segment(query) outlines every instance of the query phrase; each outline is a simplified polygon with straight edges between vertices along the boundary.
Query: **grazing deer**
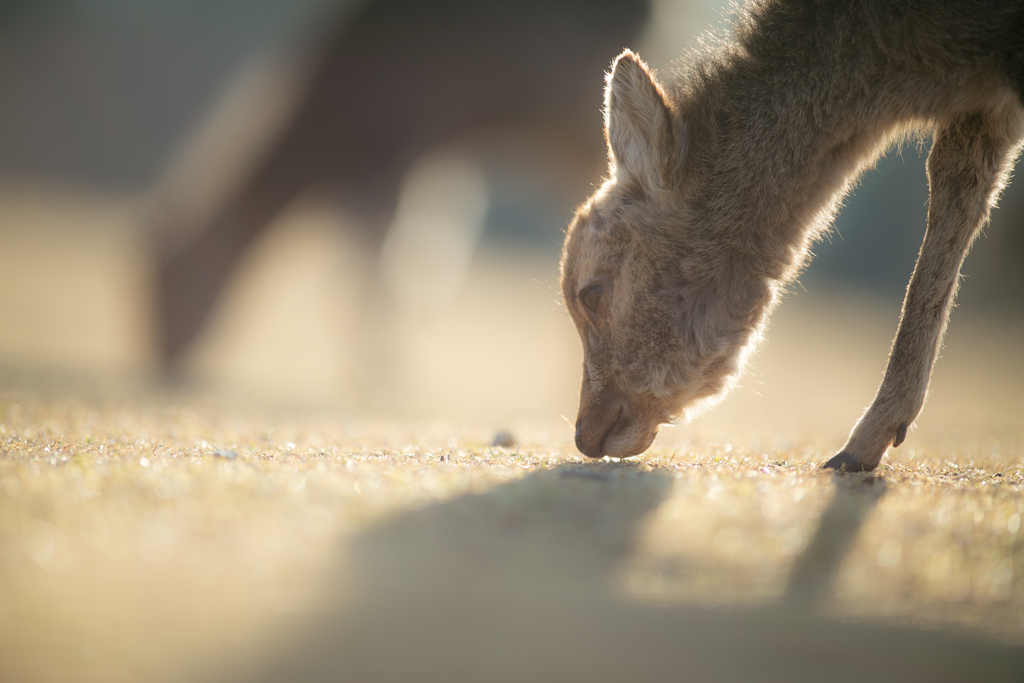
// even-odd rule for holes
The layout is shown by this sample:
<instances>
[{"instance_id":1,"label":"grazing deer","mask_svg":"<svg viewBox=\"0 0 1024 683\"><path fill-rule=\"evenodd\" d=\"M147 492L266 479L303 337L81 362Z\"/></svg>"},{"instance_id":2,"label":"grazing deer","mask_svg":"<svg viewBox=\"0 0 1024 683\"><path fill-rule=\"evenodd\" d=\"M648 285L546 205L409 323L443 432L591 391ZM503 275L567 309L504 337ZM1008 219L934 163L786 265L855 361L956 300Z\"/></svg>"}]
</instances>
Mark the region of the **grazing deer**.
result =
<instances>
[{"instance_id":1,"label":"grazing deer","mask_svg":"<svg viewBox=\"0 0 1024 683\"><path fill-rule=\"evenodd\" d=\"M594 105L583 76L605 65L609 54L640 34L649 13L649 0L520 0L514 3L471 0L375 0L353 4L355 8L324 28L325 42L274 130L237 150L221 149L240 123L232 116L211 131L200 142L198 152L155 189L149 219L157 238L157 289L160 351L166 365L175 366L202 328L218 296L248 249L287 206L311 187L331 197L363 226L363 241L377 252L391 222L403 178L410 165L427 153L480 131L515 130L543 145L553 158L567 162L567 184L583 188L603 159L586 139L598 131L585 123ZM244 162L227 179L212 177L232 151Z\"/></svg>"},{"instance_id":2,"label":"grazing deer","mask_svg":"<svg viewBox=\"0 0 1024 683\"><path fill-rule=\"evenodd\" d=\"M957 287L960 265L1006 182L1024 139L1024 4L1010 0L832 0L761 0L750 3L735 24L733 39L710 48L679 73L660 81L633 52L625 51L614 62L605 89L605 130L609 156L608 180L577 211L565 239L561 267L563 298L583 341L585 359L575 443L589 457L636 455L650 447L661 423L694 413L721 399L740 374L783 290L804 266L810 245L824 234L853 182L893 144L914 133L931 133L934 142L928 159L930 197L927 228L881 386L840 453L824 464L828 469L872 471L890 446L898 446L920 411Z\"/></svg>"}]
</instances>

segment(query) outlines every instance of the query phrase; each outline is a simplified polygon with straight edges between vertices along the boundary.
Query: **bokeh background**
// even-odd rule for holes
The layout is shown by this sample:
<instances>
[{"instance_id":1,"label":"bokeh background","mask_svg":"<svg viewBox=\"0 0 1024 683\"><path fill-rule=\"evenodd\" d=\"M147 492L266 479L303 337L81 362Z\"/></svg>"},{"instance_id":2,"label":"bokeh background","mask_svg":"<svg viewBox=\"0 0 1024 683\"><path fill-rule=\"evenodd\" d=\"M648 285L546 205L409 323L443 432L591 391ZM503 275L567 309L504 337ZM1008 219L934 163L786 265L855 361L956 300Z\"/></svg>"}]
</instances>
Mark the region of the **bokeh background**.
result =
<instances>
[{"instance_id":1,"label":"bokeh background","mask_svg":"<svg viewBox=\"0 0 1024 683\"><path fill-rule=\"evenodd\" d=\"M1012 185L967 262L962 291L924 412L904 444L889 453L876 476L830 476L818 465L836 452L879 383L925 223L927 140L886 157L851 194L832 234L776 313L763 348L732 397L692 424L664 430L648 454L623 462L585 462L572 443L582 350L557 288L557 254L570 213L602 175L601 74L621 47L634 47L658 70L696 46L702 33L724 27L726 1L639 0L0 0L0 680L20 680L623 680L654 670L701 680L1022 680L1024 517L1023 183ZM503 49L517 58L485 65L507 75L483 100L504 102L516 126L459 127L407 158L324 156L353 176L389 177L396 187L392 216L369 215L360 196L310 186L283 204L237 264L195 339L172 366L161 357L159 266L252 171L303 101L319 59L359 37L353 76L390 68L391 98L424 86L408 76L437 63L436 55L406 47L418 40L445 48L438 10L460 21L455 40L480 39L469 16L517 9L453 74L391 115L375 100L365 128L328 125L304 131L308 138L416 132L416 117L445 109L428 96L443 84L451 97L483 98L457 80ZM647 12L630 39L601 48L562 14L536 19L536 13L586 5L590 22L619 11ZM519 112L507 97L522 91L539 97ZM499 430L513 434L512 447L492 446ZM181 287L201 281L185 267ZM550 81L578 67L578 80ZM557 24L566 44L549 42Z\"/></svg>"},{"instance_id":2,"label":"bokeh background","mask_svg":"<svg viewBox=\"0 0 1024 683\"><path fill-rule=\"evenodd\" d=\"M0 7L0 374L9 383L80 382L103 389L162 378L154 281L159 242L151 221L168 191L201 203L243 167L301 96L303 77L331 37L342 34L369 6L357 0L104 0L7 0ZM403 166L398 208L379 257L360 240L359 220L343 202L311 191L290 202L246 253L179 367L178 381L193 388L293 405L406 414L469 416L499 423L522 416L573 417L579 376L580 345L558 299L557 260L562 234L573 208L602 171L591 164L566 181L561 167L526 137L507 137L496 154L477 154L465 134ZM823 391L853 416L872 398L926 221L925 141L891 153L858 185L826 241L782 308L749 381L739 391L744 408L778 412L781 402L811 419ZM1024 186L1009 188L990 226L970 256L946 354L957 352L950 368L981 396L1001 395L1020 363L1018 340L1024 295ZM697 45L700 33L724 27L729 3L712 0L652 0L645 27L631 44L658 70ZM382 277L387 319L367 318L367 280ZM590 127L600 125L602 73L588 74ZM975 400L958 384L949 409L962 411ZM603 140L595 133L591 143L598 158Z\"/></svg>"}]
</instances>

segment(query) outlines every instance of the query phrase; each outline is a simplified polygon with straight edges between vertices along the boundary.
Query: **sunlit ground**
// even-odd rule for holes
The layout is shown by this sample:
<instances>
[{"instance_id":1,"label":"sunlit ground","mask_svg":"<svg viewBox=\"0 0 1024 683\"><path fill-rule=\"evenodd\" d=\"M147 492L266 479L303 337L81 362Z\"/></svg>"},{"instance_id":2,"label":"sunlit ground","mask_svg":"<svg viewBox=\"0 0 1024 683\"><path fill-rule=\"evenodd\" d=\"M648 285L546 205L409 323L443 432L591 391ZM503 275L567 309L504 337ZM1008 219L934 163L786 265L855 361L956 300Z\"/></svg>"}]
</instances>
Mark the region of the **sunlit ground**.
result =
<instances>
[{"instance_id":1,"label":"sunlit ground","mask_svg":"<svg viewBox=\"0 0 1024 683\"><path fill-rule=\"evenodd\" d=\"M1019 325L957 310L924 414L901 448L889 454L875 476L834 477L817 469L839 446L880 379L899 301L876 302L836 290L794 294L782 303L765 345L739 389L704 419L666 430L647 455L624 463L584 461L571 444L580 354L571 323L557 305L554 258L486 248L475 260L460 291L424 319L395 322L393 348L401 371L387 379L390 399L360 401L360 338L352 332L360 259L345 249L344 236L314 211L297 211L261 246L228 296L221 314L190 360L195 382L173 391L147 380L146 276L130 226L131 205L88 198L40 203L21 190L4 202L4 248L0 253L0 473L0 680L624 680L669 675L687 680L1021 680L1024 675L1024 368ZM518 443L506 449L490 445L498 430L511 431Z\"/></svg>"}]
</instances>

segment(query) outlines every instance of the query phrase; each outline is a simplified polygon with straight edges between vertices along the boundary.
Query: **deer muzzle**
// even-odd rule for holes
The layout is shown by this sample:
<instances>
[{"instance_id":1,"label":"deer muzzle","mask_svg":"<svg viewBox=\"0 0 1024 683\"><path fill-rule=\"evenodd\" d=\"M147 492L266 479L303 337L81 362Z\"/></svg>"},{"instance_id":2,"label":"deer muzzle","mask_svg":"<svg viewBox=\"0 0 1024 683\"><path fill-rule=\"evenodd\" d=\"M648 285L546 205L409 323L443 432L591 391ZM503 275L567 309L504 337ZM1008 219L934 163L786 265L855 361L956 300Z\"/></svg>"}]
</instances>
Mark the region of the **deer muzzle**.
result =
<instances>
[{"instance_id":1,"label":"deer muzzle","mask_svg":"<svg viewBox=\"0 0 1024 683\"><path fill-rule=\"evenodd\" d=\"M625 457L643 452L653 440L653 435L648 438L642 432L648 431L637 423L636 411L626 395L612 385L595 392L584 391L581 396L580 409L576 423L576 445L581 452L592 458L599 458L608 455L616 457Z\"/></svg>"}]
</instances>

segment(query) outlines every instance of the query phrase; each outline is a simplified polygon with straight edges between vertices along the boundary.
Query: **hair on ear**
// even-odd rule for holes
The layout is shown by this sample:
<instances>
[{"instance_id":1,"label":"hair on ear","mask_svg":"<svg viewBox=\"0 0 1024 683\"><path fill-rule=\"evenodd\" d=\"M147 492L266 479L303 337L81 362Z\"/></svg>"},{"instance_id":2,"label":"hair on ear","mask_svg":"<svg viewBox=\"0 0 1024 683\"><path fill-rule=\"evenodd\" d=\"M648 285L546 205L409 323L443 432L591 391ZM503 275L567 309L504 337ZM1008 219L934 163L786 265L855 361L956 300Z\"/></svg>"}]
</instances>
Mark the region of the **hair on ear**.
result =
<instances>
[{"instance_id":1,"label":"hair on ear","mask_svg":"<svg viewBox=\"0 0 1024 683\"><path fill-rule=\"evenodd\" d=\"M670 183L671 160L675 154L670 112L665 96L644 62L632 51L626 50L617 57L607 78L605 93L605 132L613 174L624 171L648 188L666 188Z\"/></svg>"}]
</instances>

